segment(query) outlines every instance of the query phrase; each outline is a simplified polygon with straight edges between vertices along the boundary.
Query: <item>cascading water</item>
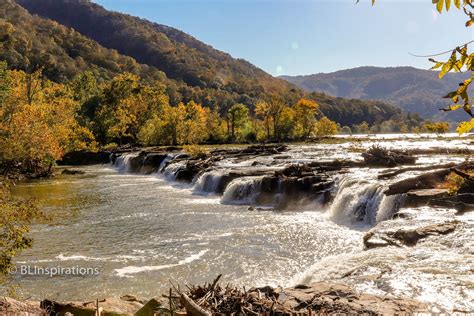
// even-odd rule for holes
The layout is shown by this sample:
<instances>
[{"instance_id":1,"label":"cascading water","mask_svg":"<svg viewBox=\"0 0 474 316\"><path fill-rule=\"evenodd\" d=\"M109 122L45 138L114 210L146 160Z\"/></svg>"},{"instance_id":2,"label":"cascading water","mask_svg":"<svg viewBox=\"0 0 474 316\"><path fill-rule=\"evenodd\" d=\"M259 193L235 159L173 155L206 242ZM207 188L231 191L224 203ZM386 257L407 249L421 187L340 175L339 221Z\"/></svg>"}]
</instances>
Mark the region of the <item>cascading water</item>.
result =
<instances>
[{"instance_id":1,"label":"cascading water","mask_svg":"<svg viewBox=\"0 0 474 316\"><path fill-rule=\"evenodd\" d=\"M399 207L402 199L402 195L386 196L383 192L385 187L378 183L346 177L339 182L338 188L335 194L335 198L330 207L329 212L331 219L337 223L344 224L350 224L361 223L371 225L390 218Z\"/></svg>"},{"instance_id":2,"label":"cascading water","mask_svg":"<svg viewBox=\"0 0 474 316\"><path fill-rule=\"evenodd\" d=\"M124 172L124 173L133 171L131 161L139 156L138 153L125 153L121 155L115 160L114 167L120 172Z\"/></svg>"},{"instance_id":3,"label":"cascading water","mask_svg":"<svg viewBox=\"0 0 474 316\"><path fill-rule=\"evenodd\" d=\"M166 157L160 164L157 171L158 173L162 173L164 172L164 168L166 168L168 163L176 156L169 154Z\"/></svg>"},{"instance_id":4,"label":"cascading water","mask_svg":"<svg viewBox=\"0 0 474 316\"><path fill-rule=\"evenodd\" d=\"M241 204L243 205L248 204L250 205L255 204L257 198L260 192L261 187L262 177L244 177L235 179L227 186L225 191L220 201L225 204Z\"/></svg>"},{"instance_id":5,"label":"cascading water","mask_svg":"<svg viewBox=\"0 0 474 316\"><path fill-rule=\"evenodd\" d=\"M184 161L179 161L177 162L171 163L163 167L162 171L161 171L167 179L174 180L176 179L176 173L181 169L185 168L186 162Z\"/></svg>"},{"instance_id":6,"label":"cascading water","mask_svg":"<svg viewBox=\"0 0 474 316\"><path fill-rule=\"evenodd\" d=\"M223 176L224 172L223 170L213 170L211 171L205 172L201 175L200 175L195 184L194 191L194 192L199 193L218 193L219 186Z\"/></svg>"}]
</instances>

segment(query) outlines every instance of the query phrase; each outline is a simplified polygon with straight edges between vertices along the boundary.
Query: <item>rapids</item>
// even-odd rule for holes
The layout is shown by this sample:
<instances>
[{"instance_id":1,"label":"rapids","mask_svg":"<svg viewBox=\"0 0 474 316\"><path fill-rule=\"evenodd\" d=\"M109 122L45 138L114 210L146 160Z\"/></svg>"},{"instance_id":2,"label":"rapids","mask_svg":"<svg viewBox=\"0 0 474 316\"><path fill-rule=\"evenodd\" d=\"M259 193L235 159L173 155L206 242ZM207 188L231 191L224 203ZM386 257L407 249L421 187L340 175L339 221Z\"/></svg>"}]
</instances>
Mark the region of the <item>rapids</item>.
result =
<instances>
[{"instance_id":1,"label":"rapids","mask_svg":"<svg viewBox=\"0 0 474 316\"><path fill-rule=\"evenodd\" d=\"M21 286L21 293L27 297L63 300L85 300L130 294L147 298L159 295L168 289L170 279L177 283L199 283L212 280L218 273L223 273L225 281L247 286L270 285L290 286L302 282L329 280L347 283L364 292L412 297L429 303L432 311L474 310L474 273L474 213L458 215L451 209L437 210L427 207L399 209L404 195L384 196L383 191L391 182L418 175L417 171L404 173L390 180L377 180L377 174L383 169L353 168L350 173L339 174L331 191L332 201L326 205L315 199L293 201L285 211L267 211L283 197L284 188L278 188L273 197L261 204L262 208L252 211L247 208L259 203L262 176L241 176L222 183L228 174L257 168L262 172L282 169L286 164L346 158L361 160L358 148L366 148L378 140L366 140L362 142L331 144L313 144L291 145L288 151L274 156L260 156L249 160L225 159L218 162L215 168L199 173L191 183L175 181L176 173L186 163L169 154L157 170L133 172L137 167L131 164L136 153L121 155L113 164L79 167L86 174L77 176L62 175L49 179L20 183L14 190L18 196L36 198L43 209L54 218L54 225L38 224L33 227L34 246L17 258L17 265L48 267L90 267L99 269L98 275L77 276L65 275L52 277L14 274L14 278ZM406 227L439 222L454 217L462 224L453 234L430 238L410 248L392 247L364 250L362 240L364 233L373 227ZM382 145L397 148L439 147L462 148L469 146L470 139L408 139L383 141ZM444 155L432 155L419 157L419 164L428 165L465 160L464 156ZM406 216L391 219L397 210Z\"/></svg>"}]
</instances>

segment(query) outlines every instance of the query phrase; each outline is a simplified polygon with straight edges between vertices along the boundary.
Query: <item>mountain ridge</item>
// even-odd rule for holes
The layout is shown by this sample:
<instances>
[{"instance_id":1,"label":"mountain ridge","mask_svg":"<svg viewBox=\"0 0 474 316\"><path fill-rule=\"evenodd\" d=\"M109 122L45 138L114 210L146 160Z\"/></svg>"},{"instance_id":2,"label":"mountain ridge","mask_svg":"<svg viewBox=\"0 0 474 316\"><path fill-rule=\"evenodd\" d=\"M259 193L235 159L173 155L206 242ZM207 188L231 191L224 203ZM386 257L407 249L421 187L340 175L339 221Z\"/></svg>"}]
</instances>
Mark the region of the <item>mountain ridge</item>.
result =
<instances>
[{"instance_id":1,"label":"mountain ridge","mask_svg":"<svg viewBox=\"0 0 474 316\"><path fill-rule=\"evenodd\" d=\"M449 100L442 98L445 94L455 89L461 81L467 78L467 74L457 74L449 73L440 81L437 72L408 66L392 67L384 67L364 66L335 72L296 76L279 76L284 79L307 91L327 93L336 97L353 98L368 100L381 100L398 106L406 112L419 113L424 119L445 120L458 122L467 119L462 111L447 113L438 110L450 104Z\"/></svg>"},{"instance_id":2,"label":"mountain ridge","mask_svg":"<svg viewBox=\"0 0 474 316\"><path fill-rule=\"evenodd\" d=\"M140 76L146 80L157 81L166 86L166 91L172 105L193 100L207 107L216 108L223 114L234 104L243 103L252 111L259 100L267 100L275 95L281 98L289 105L295 104L301 97L308 97L318 102L323 113L331 119L345 125L359 124L366 121L370 124L379 123L401 113L397 107L380 101L364 101L330 97L320 93L307 93L282 79L276 78L245 60L235 59L229 54L219 51L187 34L173 28L121 13L111 12L89 1L81 0L44 0L40 1L22 0L6 0L0 3L0 23L6 24L13 30L11 34L6 34L5 40L0 47L0 59L7 60L11 68L26 69L32 62L19 57L28 56L39 66L44 68L45 74L52 81L66 82L82 72L92 69L98 73L103 80L108 80L120 73L130 72ZM17 45L19 41L31 44L31 54L24 55L25 47ZM157 58L153 51L159 51L163 59L147 61L136 57ZM126 54L121 53L119 48L132 50ZM195 54L197 49L210 54ZM93 35L98 28L103 34ZM138 45L139 49L133 50L134 45ZM91 33L95 38L84 35ZM74 20L64 24L69 18ZM163 32L155 30L158 26ZM169 71L178 71L172 75ZM95 24L96 20L103 24Z\"/></svg>"}]
</instances>

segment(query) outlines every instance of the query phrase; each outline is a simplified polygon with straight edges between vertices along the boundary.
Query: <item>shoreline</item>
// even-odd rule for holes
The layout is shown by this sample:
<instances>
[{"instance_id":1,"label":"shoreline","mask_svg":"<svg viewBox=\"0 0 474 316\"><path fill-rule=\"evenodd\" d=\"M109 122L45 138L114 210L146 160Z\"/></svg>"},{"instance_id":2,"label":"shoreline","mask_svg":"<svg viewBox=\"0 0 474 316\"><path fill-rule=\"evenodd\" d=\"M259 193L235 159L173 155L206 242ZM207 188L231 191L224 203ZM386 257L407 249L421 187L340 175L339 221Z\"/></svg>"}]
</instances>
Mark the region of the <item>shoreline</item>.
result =
<instances>
[{"instance_id":1,"label":"shoreline","mask_svg":"<svg viewBox=\"0 0 474 316\"><path fill-rule=\"evenodd\" d=\"M273 288L268 286L246 290L227 286L221 287L217 279L211 283L200 286L189 286L186 293L170 289L169 293L146 300L141 299L131 295L124 295L119 298L108 298L85 302L70 301L66 302L58 302L47 299L41 301L20 301L5 297L0 302L0 312L8 312L17 315L66 315L70 313L74 315L89 316L97 315L97 310L101 316L114 315L121 315L152 316L157 312L173 311L174 315L190 315L201 316L234 313L243 313L243 315L266 315L270 314L281 315L301 315L354 314L377 315L387 314L409 315L428 312L428 306L424 303L408 298L399 298L392 296L380 296L356 292L346 285L339 282L317 282L306 285L301 284L290 288ZM228 304L239 301L236 305Z\"/></svg>"}]
</instances>

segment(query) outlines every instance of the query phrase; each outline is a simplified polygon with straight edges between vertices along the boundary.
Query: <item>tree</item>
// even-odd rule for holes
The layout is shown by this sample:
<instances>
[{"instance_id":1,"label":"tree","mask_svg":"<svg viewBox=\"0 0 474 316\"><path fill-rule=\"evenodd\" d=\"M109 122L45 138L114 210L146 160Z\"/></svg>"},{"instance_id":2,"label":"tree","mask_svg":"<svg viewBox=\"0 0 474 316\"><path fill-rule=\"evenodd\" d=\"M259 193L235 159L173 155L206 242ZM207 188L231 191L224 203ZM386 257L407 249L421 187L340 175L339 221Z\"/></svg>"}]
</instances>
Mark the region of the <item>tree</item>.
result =
<instances>
[{"instance_id":1,"label":"tree","mask_svg":"<svg viewBox=\"0 0 474 316\"><path fill-rule=\"evenodd\" d=\"M449 59L445 62L438 61L432 58L428 58L430 62L434 63L433 69L440 69L439 78L443 78L447 73L452 71L456 72L467 71L471 72L471 77L461 82L456 90L447 94L444 98L451 99L453 104L441 110L448 112L462 108L471 118L469 121L463 122L457 127L456 131L461 134L466 133L474 129L474 114L472 110L473 105L468 93L468 89L474 79L474 53L468 51L468 45L474 43L472 39L470 42L462 44L451 50L430 56L419 56L422 57L433 57L451 53ZM465 24L466 27L472 27L474 24L474 0L432 0L432 3L436 5L436 8L440 14L444 10L449 11L453 2L456 8L463 11L468 18ZM372 0L372 5L375 5L375 0Z\"/></svg>"},{"instance_id":2,"label":"tree","mask_svg":"<svg viewBox=\"0 0 474 316\"><path fill-rule=\"evenodd\" d=\"M270 117L272 118L274 135L275 140L279 141L281 138L281 133L282 131L280 130L281 124L281 116L283 111L285 107L285 103L283 101L279 96L275 95L273 95L269 104L270 105L269 110Z\"/></svg>"},{"instance_id":3,"label":"tree","mask_svg":"<svg viewBox=\"0 0 474 316\"><path fill-rule=\"evenodd\" d=\"M256 105L256 107L255 112L258 118L261 119L265 128L266 134L266 138L270 140L271 126L271 121L270 104L267 102L263 101L259 101Z\"/></svg>"},{"instance_id":4,"label":"tree","mask_svg":"<svg viewBox=\"0 0 474 316\"><path fill-rule=\"evenodd\" d=\"M228 114L227 114L230 130L229 140L235 141L236 139L236 132L238 133L240 130L248 120L248 116L249 112L248 108L244 105L239 103L234 105L228 110Z\"/></svg>"},{"instance_id":5,"label":"tree","mask_svg":"<svg viewBox=\"0 0 474 316\"><path fill-rule=\"evenodd\" d=\"M450 126L451 125L447 122L427 122L423 124L422 124L418 130L417 128L417 132L434 133L439 134L443 134L449 132Z\"/></svg>"},{"instance_id":6,"label":"tree","mask_svg":"<svg viewBox=\"0 0 474 316\"><path fill-rule=\"evenodd\" d=\"M338 132L338 127L336 122L332 121L326 117L322 118L316 122L315 127L315 132L316 136L325 136L334 135Z\"/></svg>"},{"instance_id":7,"label":"tree","mask_svg":"<svg viewBox=\"0 0 474 316\"><path fill-rule=\"evenodd\" d=\"M295 106L295 116L297 123L298 127L301 129L303 138L306 138L310 136L316 120L316 115L320 106L314 101L307 99L300 99Z\"/></svg>"},{"instance_id":8,"label":"tree","mask_svg":"<svg viewBox=\"0 0 474 316\"><path fill-rule=\"evenodd\" d=\"M35 205L30 202L17 199L12 197L8 185L4 182L0 182L0 236L0 281L3 281L8 275L13 265L13 258L19 254L23 250L31 247L33 242L31 238L27 236L30 231L29 224L38 219L43 218L43 215Z\"/></svg>"},{"instance_id":9,"label":"tree","mask_svg":"<svg viewBox=\"0 0 474 316\"><path fill-rule=\"evenodd\" d=\"M355 131L355 133L361 134L365 134L369 132L369 124L365 121L357 125L355 125L353 126Z\"/></svg>"}]
</instances>

